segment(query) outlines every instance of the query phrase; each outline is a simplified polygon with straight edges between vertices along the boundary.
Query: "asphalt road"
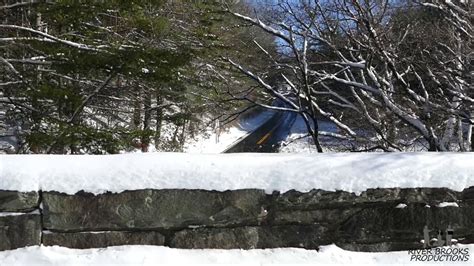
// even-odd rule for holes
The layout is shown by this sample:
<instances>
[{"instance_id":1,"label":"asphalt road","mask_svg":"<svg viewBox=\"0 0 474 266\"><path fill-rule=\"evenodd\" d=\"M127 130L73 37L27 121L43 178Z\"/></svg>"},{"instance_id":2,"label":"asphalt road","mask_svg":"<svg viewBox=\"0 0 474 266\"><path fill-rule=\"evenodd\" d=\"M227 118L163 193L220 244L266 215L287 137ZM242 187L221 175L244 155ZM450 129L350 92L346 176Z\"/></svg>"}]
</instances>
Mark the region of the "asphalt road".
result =
<instances>
[{"instance_id":1,"label":"asphalt road","mask_svg":"<svg viewBox=\"0 0 474 266\"><path fill-rule=\"evenodd\" d=\"M280 142L286 139L297 116L297 114L292 112L279 112L275 111L274 115L272 116L259 127L253 131L241 137L228 148L222 152L225 153L231 153L254 152L271 153L277 151Z\"/></svg>"}]
</instances>

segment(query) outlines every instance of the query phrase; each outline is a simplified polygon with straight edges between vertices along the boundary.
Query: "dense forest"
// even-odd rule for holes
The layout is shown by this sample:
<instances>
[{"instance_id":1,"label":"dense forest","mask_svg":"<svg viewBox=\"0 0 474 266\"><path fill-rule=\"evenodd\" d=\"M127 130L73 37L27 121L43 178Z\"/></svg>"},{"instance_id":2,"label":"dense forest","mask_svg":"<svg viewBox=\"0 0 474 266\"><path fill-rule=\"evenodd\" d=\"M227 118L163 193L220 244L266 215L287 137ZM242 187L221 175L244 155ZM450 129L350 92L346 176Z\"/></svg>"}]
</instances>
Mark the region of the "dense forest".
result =
<instances>
[{"instance_id":1,"label":"dense forest","mask_svg":"<svg viewBox=\"0 0 474 266\"><path fill-rule=\"evenodd\" d=\"M181 151L186 140L202 134L210 127L230 125L243 114L264 109L295 113L305 121L310 138L318 151L323 151L324 141L328 139L342 143L352 151L403 151L420 144L430 151L472 151L474 147L471 139L474 110L473 64L474 4L468 0L260 0L234 1L139 0L77 1L72 0L40 1L2 0L0 7L0 133L16 138L16 145L1 147L8 153L107 154L136 150ZM329 121L337 127L337 131L327 132L318 127L320 121ZM283 104L274 105L276 98Z\"/></svg>"}]
</instances>

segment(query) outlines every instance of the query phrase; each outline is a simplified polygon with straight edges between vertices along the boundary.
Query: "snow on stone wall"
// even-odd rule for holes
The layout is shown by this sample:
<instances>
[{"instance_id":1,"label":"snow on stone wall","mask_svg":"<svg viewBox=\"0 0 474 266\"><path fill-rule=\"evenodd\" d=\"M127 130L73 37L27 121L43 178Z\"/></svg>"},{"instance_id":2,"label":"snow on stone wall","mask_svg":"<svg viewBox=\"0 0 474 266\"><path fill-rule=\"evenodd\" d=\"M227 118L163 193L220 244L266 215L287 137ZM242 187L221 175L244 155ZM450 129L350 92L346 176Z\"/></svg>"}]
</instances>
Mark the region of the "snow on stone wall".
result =
<instances>
[{"instance_id":1,"label":"snow on stone wall","mask_svg":"<svg viewBox=\"0 0 474 266\"><path fill-rule=\"evenodd\" d=\"M269 194L275 191L285 192L294 189L305 193L313 189L322 189L331 191L340 190L358 193L370 188L389 188L444 187L459 191L474 185L474 155L470 153L393 153L295 154L222 154L216 155L206 154L153 153L151 154L130 154L105 156L17 155L0 155L0 189L22 191L55 191L73 194L81 190L97 194L108 192L121 192L127 190L150 189L203 189L220 191L242 189L262 189Z\"/></svg>"},{"instance_id":2,"label":"snow on stone wall","mask_svg":"<svg viewBox=\"0 0 474 266\"><path fill-rule=\"evenodd\" d=\"M430 227L433 234L450 226L454 229L454 237L463 243L474 243L474 157L469 153L318 154L314 155L251 154L201 155L168 153L105 156L0 155L0 251L38 244L83 248L133 244L161 245L179 248L244 248L299 247L313 249L332 243L349 250L373 251L401 250L421 247L424 226Z\"/></svg>"}]
</instances>

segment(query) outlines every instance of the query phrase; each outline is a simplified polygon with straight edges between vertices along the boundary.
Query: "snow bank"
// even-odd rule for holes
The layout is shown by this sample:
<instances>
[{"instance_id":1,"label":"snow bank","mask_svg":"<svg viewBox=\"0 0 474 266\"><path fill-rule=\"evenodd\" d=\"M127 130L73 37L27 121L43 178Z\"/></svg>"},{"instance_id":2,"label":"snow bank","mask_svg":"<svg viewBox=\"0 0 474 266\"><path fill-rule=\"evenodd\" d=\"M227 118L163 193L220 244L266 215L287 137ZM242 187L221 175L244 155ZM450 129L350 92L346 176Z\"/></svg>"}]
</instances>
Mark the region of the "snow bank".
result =
<instances>
[{"instance_id":1,"label":"snow bank","mask_svg":"<svg viewBox=\"0 0 474 266\"><path fill-rule=\"evenodd\" d=\"M343 250L334 245L320 247L320 251L291 248L258 250L183 250L152 246L127 246L111 247L103 249L96 249L78 250L59 247L32 247L0 252L0 262L4 265L56 265L60 266L75 265L205 265L217 264L224 265L300 265L304 264L319 265L409 265L417 264L430 265L469 265L473 258L466 262L418 262L410 261L410 256L407 251L380 253L351 252ZM474 245L459 245L458 248L469 248L469 254L473 254Z\"/></svg>"},{"instance_id":2,"label":"snow bank","mask_svg":"<svg viewBox=\"0 0 474 266\"><path fill-rule=\"evenodd\" d=\"M188 153L220 153L236 142L239 138L243 137L256 129L271 117L275 113L272 111L265 110L249 118L241 119L236 127L232 127L225 129L221 129L221 132L214 129L209 128L207 132L199 136L195 139L188 140L184 147L184 151Z\"/></svg>"},{"instance_id":3,"label":"snow bank","mask_svg":"<svg viewBox=\"0 0 474 266\"><path fill-rule=\"evenodd\" d=\"M49 155L0 155L0 189L7 190L32 191L40 189L48 191L53 190L73 194L81 190L97 194L107 191L118 192L129 190L150 188L161 189L171 188L216 190L220 191L237 189L254 188L264 189L269 193L275 190L283 192L293 189L304 192L316 188L328 190L342 190L359 193L369 188L386 187L445 187L460 191L470 186L474 186L474 156L470 153L379 153L351 154L347 153L329 154L216 154L153 153L151 154L129 154L104 156L82 155L73 156Z\"/></svg>"},{"instance_id":4,"label":"snow bank","mask_svg":"<svg viewBox=\"0 0 474 266\"><path fill-rule=\"evenodd\" d=\"M220 153L223 151L241 137L247 134L248 132L236 127L232 127L225 130L221 133L217 135L215 131L209 131L207 135L200 135L197 139L185 144L184 150L188 153Z\"/></svg>"}]
</instances>

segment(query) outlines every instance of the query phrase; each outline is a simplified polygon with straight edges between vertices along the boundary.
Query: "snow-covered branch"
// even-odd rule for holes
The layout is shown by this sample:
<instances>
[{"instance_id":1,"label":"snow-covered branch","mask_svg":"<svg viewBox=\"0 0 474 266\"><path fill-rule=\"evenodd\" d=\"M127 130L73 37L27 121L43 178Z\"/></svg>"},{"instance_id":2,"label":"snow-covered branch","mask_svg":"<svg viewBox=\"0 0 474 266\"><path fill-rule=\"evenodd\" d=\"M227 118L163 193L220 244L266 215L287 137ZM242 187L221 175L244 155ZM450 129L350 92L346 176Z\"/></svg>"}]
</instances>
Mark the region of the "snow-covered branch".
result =
<instances>
[{"instance_id":1,"label":"snow-covered branch","mask_svg":"<svg viewBox=\"0 0 474 266\"><path fill-rule=\"evenodd\" d=\"M37 35L41 36L52 41L53 41L72 47L83 50L92 51L99 51L101 50L96 47L85 44L75 42L59 38L44 32L27 27L15 25L10 25L0 24L0 29L9 29L28 32Z\"/></svg>"}]
</instances>

